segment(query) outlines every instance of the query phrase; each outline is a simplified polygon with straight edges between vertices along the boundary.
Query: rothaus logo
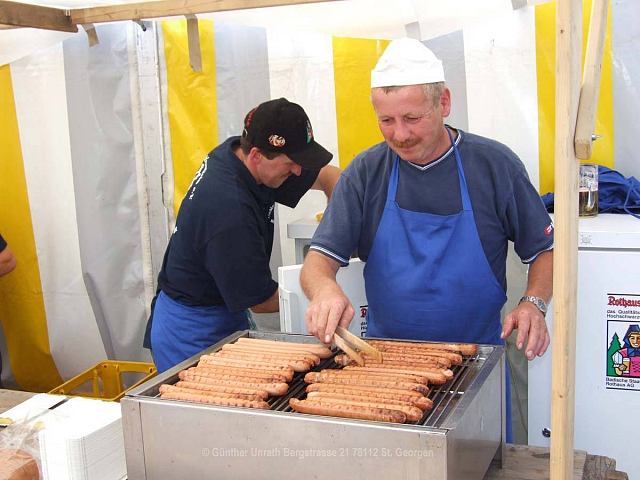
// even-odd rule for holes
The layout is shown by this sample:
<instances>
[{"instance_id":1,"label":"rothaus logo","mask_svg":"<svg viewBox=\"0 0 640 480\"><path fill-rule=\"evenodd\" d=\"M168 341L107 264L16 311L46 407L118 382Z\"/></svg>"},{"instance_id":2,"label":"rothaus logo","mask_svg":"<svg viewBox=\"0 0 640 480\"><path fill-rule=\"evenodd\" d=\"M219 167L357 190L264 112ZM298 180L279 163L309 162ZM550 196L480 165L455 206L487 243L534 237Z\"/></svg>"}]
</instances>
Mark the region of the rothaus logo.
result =
<instances>
[{"instance_id":1,"label":"rothaus logo","mask_svg":"<svg viewBox=\"0 0 640 480\"><path fill-rule=\"evenodd\" d=\"M631 307L640 307L640 299L630 299L623 297L617 297L609 294L608 299L608 305L612 306Z\"/></svg>"}]
</instances>

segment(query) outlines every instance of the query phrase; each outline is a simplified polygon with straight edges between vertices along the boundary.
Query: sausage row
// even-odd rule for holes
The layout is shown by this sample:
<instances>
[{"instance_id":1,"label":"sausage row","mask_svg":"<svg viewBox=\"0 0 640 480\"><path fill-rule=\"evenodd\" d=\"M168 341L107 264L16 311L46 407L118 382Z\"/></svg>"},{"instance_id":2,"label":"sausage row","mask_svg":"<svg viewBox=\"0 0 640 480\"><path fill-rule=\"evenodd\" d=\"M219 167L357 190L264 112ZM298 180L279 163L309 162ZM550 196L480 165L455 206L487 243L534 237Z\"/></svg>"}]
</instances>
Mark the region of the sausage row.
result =
<instances>
[{"instance_id":1,"label":"sausage row","mask_svg":"<svg viewBox=\"0 0 640 480\"><path fill-rule=\"evenodd\" d=\"M477 346L470 344L423 343L373 340L368 342L382 353L382 360L377 359L363 352L359 352L365 361L365 366L357 366L353 360L346 355L336 355L333 360L343 369L331 369L305 374L307 396L304 400L290 399L290 406L296 412L397 423L418 422L434 403L427 397L429 384L444 384L453 378L452 365L461 365L464 355L477 355Z\"/></svg>"},{"instance_id":2,"label":"sausage row","mask_svg":"<svg viewBox=\"0 0 640 480\"><path fill-rule=\"evenodd\" d=\"M306 344L253 339L243 337L231 344L224 345L219 351L209 355L203 355L197 365L179 372L179 381L174 385L160 385L160 397L164 399L181 400L227 406L269 409L267 401L271 397L285 395L288 391L290 382L295 372L306 372L320 363L321 359L330 357L333 353L326 347L319 344Z\"/></svg>"}]
</instances>

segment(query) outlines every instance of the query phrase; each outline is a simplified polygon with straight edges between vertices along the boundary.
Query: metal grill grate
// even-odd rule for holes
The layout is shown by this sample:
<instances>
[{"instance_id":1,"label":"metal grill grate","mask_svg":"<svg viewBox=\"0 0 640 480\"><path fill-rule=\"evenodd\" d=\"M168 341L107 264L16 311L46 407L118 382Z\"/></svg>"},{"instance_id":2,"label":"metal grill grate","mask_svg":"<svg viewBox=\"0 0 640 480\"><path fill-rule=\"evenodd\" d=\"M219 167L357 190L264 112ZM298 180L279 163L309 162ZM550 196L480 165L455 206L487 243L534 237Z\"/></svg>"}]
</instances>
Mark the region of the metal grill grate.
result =
<instances>
[{"instance_id":1,"label":"metal grill grate","mask_svg":"<svg viewBox=\"0 0 640 480\"><path fill-rule=\"evenodd\" d=\"M425 426L438 427L444 422L455 407L464 393L466 387L474 378L477 371L485 359L478 354L472 357L464 357L462 365L456 365L451 368L454 374L453 378L448 382L442 385L435 387L432 386L428 396L433 402L433 407L430 411L426 412L424 417L418 423Z\"/></svg>"},{"instance_id":2,"label":"metal grill grate","mask_svg":"<svg viewBox=\"0 0 640 480\"><path fill-rule=\"evenodd\" d=\"M425 413L422 419L417 422L410 422L409 424L440 428L450 416L471 384L482 369L485 362L493 352L493 347L481 346L477 355L470 357L464 357L461 365L451 366L454 376L449 382L438 386L430 385L430 391L428 396L433 402L433 408ZM289 384L289 390L286 395L279 397L272 397L267 400L272 411L293 412L289 405L289 398L305 399L307 385L304 381L305 373L296 373ZM177 372L171 377L159 382L142 395L159 398L158 390L160 383L167 383L172 384L178 381ZM310 371L319 371L325 369L338 369L342 367L335 363L332 357L324 360ZM266 338L274 340L283 340L283 334L270 334L263 332L249 332L249 336L259 338ZM333 346L334 356L340 352ZM194 357L193 366L197 363L199 357ZM217 344L210 351L217 351ZM294 336L296 340L306 337Z\"/></svg>"},{"instance_id":3,"label":"metal grill grate","mask_svg":"<svg viewBox=\"0 0 640 480\"><path fill-rule=\"evenodd\" d=\"M453 410L464 393L466 388L474 378L486 358L479 353L472 357L464 357L462 364L450 367L454 374L453 378L445 384L437 386L430 386L429 398L433 401L433 408L425 413L422 419L415 424L433 427L440 427ZM289 398L303 399L306 395L305 389L307 385L304 381L304 373L297 373L290 383L290 389L286 396L270 398L271 410L289 412L293 411L289 406ZM332 357L324 360L311 371L318 371L324 369L336 369L341 368L334 362Z\"/></svg>"}]
</instances>

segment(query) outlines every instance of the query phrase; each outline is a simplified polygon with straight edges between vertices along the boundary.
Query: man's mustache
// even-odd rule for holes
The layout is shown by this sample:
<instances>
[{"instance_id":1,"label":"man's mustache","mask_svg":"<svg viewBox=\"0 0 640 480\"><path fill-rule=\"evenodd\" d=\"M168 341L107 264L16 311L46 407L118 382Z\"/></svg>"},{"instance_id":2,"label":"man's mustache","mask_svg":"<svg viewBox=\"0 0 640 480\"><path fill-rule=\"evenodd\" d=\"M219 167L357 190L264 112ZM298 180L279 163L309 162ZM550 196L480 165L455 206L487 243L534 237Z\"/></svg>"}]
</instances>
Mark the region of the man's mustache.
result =
<instances>
[{"instance_id":1,"label":"man's mustache","mask_svg":"<svg viewBox=\"0 0 640 480\"><path fill-rule=\"evenodd\" d=\"M414 146L418 144L420 140L416 139L411 139L400 142L396 141L392 141L392 144L394 147L402 149L403 148L409 148Z\"/></svg>"}]
</instances>

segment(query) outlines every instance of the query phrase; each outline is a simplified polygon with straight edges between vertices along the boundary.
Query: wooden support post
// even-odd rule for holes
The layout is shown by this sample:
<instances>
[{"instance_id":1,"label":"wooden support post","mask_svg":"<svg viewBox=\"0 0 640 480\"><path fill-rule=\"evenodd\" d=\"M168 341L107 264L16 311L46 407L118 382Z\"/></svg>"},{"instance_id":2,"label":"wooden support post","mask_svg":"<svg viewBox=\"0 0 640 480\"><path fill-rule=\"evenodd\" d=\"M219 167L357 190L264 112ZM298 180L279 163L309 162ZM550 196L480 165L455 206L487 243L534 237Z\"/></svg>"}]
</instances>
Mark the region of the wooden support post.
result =
<instances>
[{"instance_id":1,"label":"wooden support post","mask_svg":"<svg viewBox=\"0 0 640 480\"><path fill-rule=\"evenodd\" d=\"M550 474L551 480L569 480L573 478L574 412L575 384L575 339L577 308L578 206L578 162L575 155L574 141L581 73L582 0L557 0L556 13L556 62L555 165L555 235L553 285L554 289L552 374Z\"/></svg>"},{"instance_id":2,"label":"wooden support post","mask_svg":"<svg viewBox=\"0 0 640 480\"><path fill-rule=\"evenodd\" d=\"M592 6L582 82L580 94L575 139L576 156L580 159L587 160L592 157L592 134L594 133L601 76L603 54L606 31L608 8L608 0L594 0Z\"/></svg>"}]
</instances>

